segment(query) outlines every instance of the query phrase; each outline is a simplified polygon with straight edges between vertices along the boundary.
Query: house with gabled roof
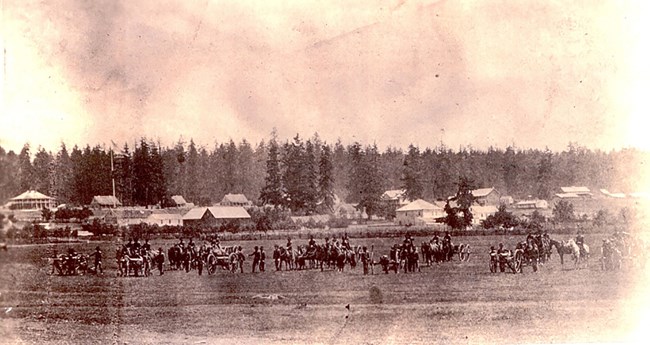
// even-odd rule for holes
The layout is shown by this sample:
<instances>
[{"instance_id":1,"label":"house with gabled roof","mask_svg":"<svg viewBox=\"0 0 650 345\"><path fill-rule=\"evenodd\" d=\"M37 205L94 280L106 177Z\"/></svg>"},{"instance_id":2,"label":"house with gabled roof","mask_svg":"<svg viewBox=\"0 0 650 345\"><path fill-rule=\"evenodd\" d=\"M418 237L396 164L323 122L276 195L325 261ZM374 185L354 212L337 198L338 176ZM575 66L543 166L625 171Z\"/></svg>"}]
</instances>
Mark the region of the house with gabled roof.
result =
<instances>
[{"instance_id":1,"label":"house with gabled roof","mask_svg":"<svg viewBox=\"0 0 650 345\"><path fill-rule=\"evenodd\" d=\"M426 201L421 199L418 199L396 210L396 222L401 225L409 225L421 223L422 224L431 224L436 223L436 220L446 215L443 207Z\"/></svg>"},{"instance_id":2,"label":"house with gabled roof","mask_svg":"<svg viewBox=\"0 0 650 345\"><path fill-rule=\"evenodd\" d=\"M560 187L561 193L558 194L574 194L580 197L585 198L591 198L593 195L589 188L588 188L584 186L571 186L567 187Z\"/></svg>"},{"instance_id":3,"label":"house with gabled roof","mask_svg":"<svg viewBox=\"0 0 650 345\"><path fill-rule=\"evenodd\" d=\"M192 226L216 226L231 220L246 220L251 218L246 209L240 206L214 206L210 207L196 207L191 209L182 217L183 225Z\"/></svg>"},{"instance_id":4,"label":"house with gabled roof","mask_svg":"<svg viewBox=\"0 0 650 345\"><path fill-rule=\"evenodd\" d=\"M44 208L52 208L56 207L56 199L52 197L43 194L35 190L29 190L13 198L11 198L7 204L7 207L14 210L41 210Z\"/></svg>"},{"instance_id":5,"label":"house with gabled roof","mask_svg":"<svg viewBox=\"0 0 650 345\"><path fill-rule=\"evenodd\" d=\"M95 209L108 208L114 208L120 206L122 206L122 203L115 196L109 195L107 196L94 196L90 204L90 207Z\"/></svg>"},{"instance_id":6,"label":"house with gabled roof","mask_svg":"<svg viewBox=\"0 0 650 345\"><path fill-rule=\"evenodd\" d=\"M495 188L491 187L492 188L483 188L472 190L472 194L474 198L474 202L482 206L493 205L491 206L496 206L500 205L501 201L501 194Z\"/></svg>"},{"instance_id":7,"label":"house with gabled roof","mask_svg":"<svg viewBox=\"0 0 650 345\"><path fill-rule=\"evenodd\" d=\"M232 194L230 193L225 195L219 204L222 206L239 206L243 207L250 206L252 205L251 201L248 200L244 194Z\"/></svg>"}]
</instances>

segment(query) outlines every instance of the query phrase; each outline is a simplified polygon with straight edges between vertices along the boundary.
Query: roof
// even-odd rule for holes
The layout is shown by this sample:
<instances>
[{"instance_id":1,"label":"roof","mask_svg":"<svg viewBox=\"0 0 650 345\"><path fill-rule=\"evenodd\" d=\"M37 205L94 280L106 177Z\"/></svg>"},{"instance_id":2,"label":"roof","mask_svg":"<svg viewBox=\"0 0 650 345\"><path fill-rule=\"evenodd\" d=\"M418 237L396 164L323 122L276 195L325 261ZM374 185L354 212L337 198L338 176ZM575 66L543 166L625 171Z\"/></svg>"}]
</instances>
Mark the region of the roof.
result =
<instances>
[{"instance_id":1,"label":"roof","mask_svg":"<svg viewBox=\"0 0 650 345\"><path fill-rule=\"evenodd\" d=\"M180 195L175 195L171 197L171 198L175 205L183 205L187 204L186 200Z\"/></svg>"},{"instance_id":2,"label":"roof","mask_svg":"<svg viewBox=\"0 0 650 345\"><path fill-rule=\"evenodd\" d=\"M472 195L475 197L482 197L486 196L495 190L494 188L482 188L478 189L472 190Z\"/></svg>"},{"instance_id":3,"label":"roof","mask_svg":"<svg viewBox=\"0 0 650 345\"><path fill-rule=\"evenodd\" d=\"M571 193L580 194L591 193L591 190L590 192L589 188L582 186L572 186L568 187L562 187L560 188L563 194L564 193Z\"/></svg>"},{"instance_id":4,"label":"roof","mask_svg":"<svg viewBox=\"0 0 650 345\"><path fill-rule=\"evenodd\" d=\"M403 197L406 191L402 189L403 190L388 190L383 193L381 197L382 199L387 200L397 200Z\"/></svg>"},{"instance_id":5,"label":"roof","mask_svg":"<svg viewBox=\"0 0 650 345\"><path fill-rule=\"evenodd\" d=\"M92 202L90 203L95 203L95 204L112 206L115 205L121 205L121 202L114 196L110 195L108 196L94 196Z\"/></svg>"},{"instance_id":6,"label":"roof","mask_svg":"<svg viewBox=\"0 0 650 345\"><path fill-rule=\"evenodd\" d=\"M297 222L306 223L312 220L315 222L319 222L324 223L330 220L332 216L328 215L312 215L310 216L292 216L291 218L293 222Z\"/></svg>"},{"instance_id":7,"label":"roof","mask_svg":"<svg viewBox=\"0 0 650 345\"><path fill-rule=\"evenodd\" d=\"M249 201L244 194L231 194L229 193L224 196L221 202L224 203L224 202L239 203L248 203Z\"/></svg>"},{"instance_id":8,"label":"roof","mask_svg":"<svg viewBox=\"0 0 650 345\"><path fill-rule=\"evenodd\" d=\"M246 210L242 207L238 206L213 206L208 208L214 217L218 219L247 219L251 217Z\"/></svg>"},{"instance_id":9,"label":"roof","mask_svg":"<svg viewBox=\"0 0 650 345\"><path fill-rule=\"evenodd\" d=\"M624 198L627 196L623 193L611 193L606 189L600 189L600 192L609 197L616 198Z\"/></svg>"},{"instance_id":10,"label":"roof","mask_svg":"<svg viewBox=\"0 0 650 345\"><path fill-rule=\"evenodd\" d=\"M37 191L33 190L29 190L15 197L10 199L11 201L26 200L44 200L42 199L51 200L55 198L53 198L45 195Z\"/></svg>"},{"instance_id":11,"label":"roof","mask_svg":"<svg viewBox=\"0 0 650 345\"><path fill-rule=\"evenodd\" d=\"M441 207L423 200L422 199L418 199L396 210L398 212L412 211L423 210L442 210L442 208Z\"/></svg>"},{"instance_id":12,"label":"roof","mask_svg":"<svg viewBox=\"0 0 650 345\"><path fill-rule=\"evenodd\" d=\"M199 220L203 218L205 212L209 210L212 215L217 219L247 219L251 217L246 210L242 207L236 206L213 206L211 207L201 207L193 208L182 217L183 220Z\"/></svg>"},{"instance_id":13,"label":"roof","mask_svg":"<svg viewBox=\"0 0 650 345\"><path fill-rule=\"evenodd\" d=\"M577 194L573 193L556 193L555 196L556 197L563 199L574 198L579 198L581 197Z\"/></svg>"},{"instance_id":14,"label":"roof","mask_svg":"<svg viewBox=\"0 0 650 345\"><path fill-rule=\"evenodd\" d=\"M207 207L196 207L198 208L193 208L188 211L182 218L184 220L197 220L202 219L202 218L205 213L207 209Z\"/></svg>"}]
</instances>

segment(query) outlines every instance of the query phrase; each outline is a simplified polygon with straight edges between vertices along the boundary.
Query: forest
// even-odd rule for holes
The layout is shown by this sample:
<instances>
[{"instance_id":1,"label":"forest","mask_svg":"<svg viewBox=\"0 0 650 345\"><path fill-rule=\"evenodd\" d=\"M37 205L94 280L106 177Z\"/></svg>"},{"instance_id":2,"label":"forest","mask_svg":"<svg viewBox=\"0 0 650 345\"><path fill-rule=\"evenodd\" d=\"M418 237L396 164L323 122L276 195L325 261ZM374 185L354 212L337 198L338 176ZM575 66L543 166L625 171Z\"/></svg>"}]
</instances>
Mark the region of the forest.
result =
<instances>
[{"instance_id":1,"label":"forest","mask_svg":"<svg viewBox=\"0 0 650 345\"><path fill-rule=\"evenodd\" d=\"M255 203L282 206L297 214L327 213L338 200L361 204L372 214L383 191L391 189L405 189L410 199L441 200L457 193L459 177L466 178L474 188L495 187L504 195L512 195L515 199L532 198L550 199L560 186L584 185L593 188L606 188L613 192L635 192L639 178L644 172L650 153L634 149L625 149L608 151L592 150L571 142L562 152L553 152L547 149L521 149L514 146L481 150L468 147L450 148L441 143L433 147L422 148L412 145L406 148L387 147L381 151L376 145L357 143L326 143L316 134L308 138L297 135L290 139L279 140L274 132L267 141L251 143L244 139L237 143L231 140L208 147L181 140L169 148L147 138L141 138L135 145L67 147L63 142L57 152L50 152L41 147L34 149L27 143L18 154L0 147L0 203L31 188L57 198L60 203L85 206L96 195L111 195L114 177L116 193L124 205L167 205L172 195L183 195L187 201L202 206L219 202L226 193L242 193Z\"/></svg>"}]
</instances>

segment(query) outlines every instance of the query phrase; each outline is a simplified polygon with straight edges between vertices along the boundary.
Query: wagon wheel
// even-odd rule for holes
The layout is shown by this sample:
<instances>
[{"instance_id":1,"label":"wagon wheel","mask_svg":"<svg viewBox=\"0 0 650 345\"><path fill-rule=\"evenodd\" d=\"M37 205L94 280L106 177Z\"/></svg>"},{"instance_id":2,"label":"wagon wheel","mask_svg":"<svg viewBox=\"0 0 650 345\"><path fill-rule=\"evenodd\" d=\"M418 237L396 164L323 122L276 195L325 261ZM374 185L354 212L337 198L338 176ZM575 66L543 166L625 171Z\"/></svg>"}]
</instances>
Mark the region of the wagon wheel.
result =
<instances>
[{"instance_id":1,"label":"wagon wheel","mask_svg":"<svg viewBox=\"0 0 650 345\"><path fill-rule=\"evenodd\" d=\"M514 269L515 273L520 272L518 273L523 273L523 268L522 270L523 262L523 253L520 251L516 251L515 254L513 261Z\"/></svg>"},{"instance_id":2,"label":"wagon wheel","mask_svg":"<svg viewBox=\"0 0 650 345\"><path fill-rule=\"evenodd\" d=\"M490 272L492 273L496 273L497 271L498 264L498 260L496 260L492 257L491 256L489 264Z\"/></svg>"},{"instance_id":3,"label":"wagon wheel","mask_svg":"<svg viewBox=\"0 0 650 345\"><path fill-rule=\"evenodd\" d=\"M207 262L208 260L207 270L209 275L211 275L215 273L217 266L216 258L212 255L210 255L209 254Z\"/></svg>"}]
</instances>

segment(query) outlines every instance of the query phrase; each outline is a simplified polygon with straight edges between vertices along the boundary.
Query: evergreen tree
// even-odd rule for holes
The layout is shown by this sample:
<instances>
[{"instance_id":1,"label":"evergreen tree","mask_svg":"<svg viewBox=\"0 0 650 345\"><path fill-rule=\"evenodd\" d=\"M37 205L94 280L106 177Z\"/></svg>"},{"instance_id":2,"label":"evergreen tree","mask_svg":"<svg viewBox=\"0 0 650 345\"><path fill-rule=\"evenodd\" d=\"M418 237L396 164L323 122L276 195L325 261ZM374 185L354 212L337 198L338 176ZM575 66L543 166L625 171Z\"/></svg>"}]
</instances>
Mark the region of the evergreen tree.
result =
<instances>
[{"instance_id":1,"label":"evergreen tree","mask_svg":"<svg viewBox=\"0 0 650 345\"><path fill-rule=\"evenodd\" d=\"M303 176L305 189L304 191L305 207L308 214L312 214L316 212L318 201L318 179L317 164L314 144L308 139L305 145L305 151L302 158L303 164L302 172Z\"/></svg>"},{"instance_id":2,"label":"evergreen tree","mask_svg":"<svg viewBox=\"0 0 650 345\"><path fill-rule=\"evenodd\" d=\"M284 144L284 155L282 160L284 167L282 182L286 192L284 200L285 205L294 212L301 212L305 210L307 206L306 190L308 189L308 182L303 171L304 155L305 148L303 142L297 134L291 143Z\"/></svg>"},{"instance_id":3,"label":"evergreen tree","mask_svg":"<svg viewBox=\"0 0 650 345\"><path fill-rule=\"evenodd\" d=\"M265 184L261 191L260 198L262 204L268 204L273 205L276 207L281 206L283 202L282 177L280 169L279 152L279 146L274 136L269 143L268 156L266 163L266 173Z\"/></svg>"},{"instance_id":4,"label":"evergreen tree","mask_svg":"<svg viewBox=\"0 0 650 345\"><path fill-rule=\"evenodd\" d=\"M322 210L326 212L332 212L334 204L334 194L333 165L331 159L331 148L326 144L322 147L319 164L319 170L318 197Z\"/></svg>"},{"instance_id":5,"label":"evergreen tree","mask_svg":"<svg viewBox=\"0 0 650 345\"><path fill-rule=\"evenodd\" d=\"M405 198L412 201L422 198L423 194L422 171L422 166L420 152L418 148L411 144L407 155L404 160L402 172L402 187L405 191Z\"/></svg>"},{"instance_id":6,"label":"evergreen tree","mask_svg":"<svg viewBox=\"0 0 650 345\"><path fill-rule=\"evenodd\" d=\"M53 195L62 203L68 203L72 201L73 195L73 188L72 184L73 180L70 176L73 176L73 168L71 159L65 144L61 142L61 147L55 160L53 178Z\"/></svg>"},{"instance_id":7,"label":"evergreen tree","mask_svg":"<svg viewBox=\"0 0 650 345\"><path fill-rule=\"evenodd\" d=\"M471 207L474 201L472 193L473 186L467 177L461 176L457 184L458 188L455 197L448 199L444 209L447 214L445 221L446 224L455 229L463 229L472 225L473 216L471 212Z\"/></svg>"},{"instance_id":8,"label":"evergreen tree","mask_svg":"<svg viewBox=\"0 0 650 345\"><path fill-rule=\"evenodd\" d=\"M31 161L31 157L29 144L25 144L22 149L18 157L19 161L19 172L20 190L25 191L30 190L36 187L35 185L33 167Z\"/></svg>"},{"instance_id":9,"label":"evergreen tree","mask_svg":"<svg viewBox=\"0 0 650 345\"><path fill-rule=\"evenodd\" d=\"M383 178L379 164L379 153L376 145L366 147L365 153L362 153L361 165L357 172L359 175L358 177L361 183L359 189L360 199L356 209L365 211L369 219L374 215L382 214L382 209L381 196L383 192L381 184Z\"/></svg>"},{"instance_id":10,"label":"evergreen tree","mask_svg":"<svg viewBox=\"0 0 650 345\"><path fill-rule=\"evenodd\" d=\"M51 154L46 151L42 148L40 148L34 157L32 169L34 181L34 188L44 194L49 195L53 194L53 184L52 180L54 175L54 160Z\"/></svg>"}]
</instances>

